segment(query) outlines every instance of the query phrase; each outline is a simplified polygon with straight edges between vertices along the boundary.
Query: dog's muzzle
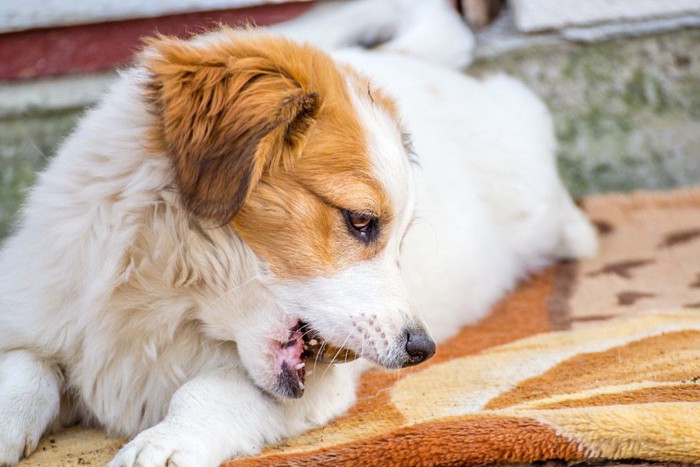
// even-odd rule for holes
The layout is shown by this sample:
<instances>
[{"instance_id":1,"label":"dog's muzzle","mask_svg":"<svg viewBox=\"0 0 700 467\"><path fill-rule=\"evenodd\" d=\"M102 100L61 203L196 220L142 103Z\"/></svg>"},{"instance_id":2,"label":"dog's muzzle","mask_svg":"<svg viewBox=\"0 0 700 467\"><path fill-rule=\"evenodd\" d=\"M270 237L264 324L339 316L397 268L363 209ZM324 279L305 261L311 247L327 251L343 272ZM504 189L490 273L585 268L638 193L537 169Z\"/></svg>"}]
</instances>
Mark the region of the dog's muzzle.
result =
<instances>
[{"instance_id":1,"label":"dog's muzzle","mask_svg":"<svg viewBox=\"0 0 700 467\"><path fill-rule=\"evenodd\" d=\"M279 343L277 354L278 376L275 393L283 397L294 398L302 397L305 389L306 366L307 362L330 364L346 363L359 357L350 349L332 346L304 323L298 322L290 331L289 340ZM388 368L402 368L417 365L427 360L433 356L436 350L436 344L423 328L413 326L404 331L398 346L405 351L394 353L394 358L390 361L376 361L381 365Z\"/></svg>"}]
</instances>

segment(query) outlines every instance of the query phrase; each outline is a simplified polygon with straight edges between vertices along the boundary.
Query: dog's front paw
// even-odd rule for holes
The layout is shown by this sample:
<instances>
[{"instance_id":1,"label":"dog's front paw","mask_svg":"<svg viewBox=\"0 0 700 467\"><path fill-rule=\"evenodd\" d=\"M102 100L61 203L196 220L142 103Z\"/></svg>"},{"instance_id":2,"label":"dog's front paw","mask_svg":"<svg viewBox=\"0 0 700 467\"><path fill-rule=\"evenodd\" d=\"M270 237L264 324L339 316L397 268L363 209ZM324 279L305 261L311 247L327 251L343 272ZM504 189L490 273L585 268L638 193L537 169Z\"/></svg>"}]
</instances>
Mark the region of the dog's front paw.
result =
<instances>
[{"instance_id":1,"label":"dog's front paw","mask_svg":"<svg viewBox=\"0 0 700 467\"><path fill-rule=\"evenodd\" d=\"M35 450L47 424L51 414L47 415L43 413L28 415L38 415L35 417L27 416L27 413L18 413L5 407L0 407L0 466L12 466L17 464L23 457L27 457Z\"/></svg>"},{"instance_id":2,"label":"dog's front paw","mask_svg":"<svg viewBox=\"0 0 700 467\"><path fill-rule=\"evenodd\" d=\"M219 464L219 460L210 459L210 453L195 439L188 439L176 433L166 433L157 426L142 433L122 448L111 463L109 467L182 467L215 466Z\"/></svg>"},{"instance_id":3,"label":"dog's front paw","mask_svg":"<svg viewBox=\"0 0 700 467\"><path fill-rule=\"evenodd\" d=\"M31 452L31 449L25 449L25 439L18 439L12 436L8 436L4 433L0 433L0 466L14 466L20 461L25 451Z\"/></svg>"},{"instance_id":4,"label":"dog's front paw","mask_svg":"<svg viewBox=\"0 0 700 467\"><path fill-rule=\"evenodd\" d=\"M41 430L33 430L17 426L12 426L14 423L4 423L0 420L0 466L14 466L24 457L29 456L35 449L42 435Z\"/></svg>"}]
</instances>

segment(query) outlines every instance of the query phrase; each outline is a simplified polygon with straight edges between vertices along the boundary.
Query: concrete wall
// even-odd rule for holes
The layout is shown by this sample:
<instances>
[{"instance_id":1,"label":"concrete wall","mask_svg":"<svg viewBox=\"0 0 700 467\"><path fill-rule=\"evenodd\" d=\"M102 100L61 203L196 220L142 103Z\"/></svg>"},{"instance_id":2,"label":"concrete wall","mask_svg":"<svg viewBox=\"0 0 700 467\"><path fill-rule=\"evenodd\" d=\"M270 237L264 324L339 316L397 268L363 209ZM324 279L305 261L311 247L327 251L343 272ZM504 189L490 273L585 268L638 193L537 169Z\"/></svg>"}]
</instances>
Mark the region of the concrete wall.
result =
<instances>
[{"instance_id":1,"label":"concrete wall","mask_svg":"<svg viewBox=\"0 0 700 467\"><path fill-rule=\"evenodd\" d=\"M36 172L44 167L62 140L73 128L81 111L77 110L64 110L59 112L52 112L0 118L0 240L7 234L16 218L17 212L28 189L35 182Z\"/></svg>"},{"instance_id":2,"label":"concrete wall","mask_svg":"<svg viewBox=\"0 0 700 467\"><path fill-rule=\"evenodd\" d=\"M469 71L481 75L503 71L518 76L546 101L554 115L559 143L559 157L560 169L568 186L576 196L602 191L626 191L639 188L664 188L700 182L700 29L690 29L643 37L612 40L600 43L581 45L564 43L524 48L477 61Z\"/></svg>"}]
</instances>

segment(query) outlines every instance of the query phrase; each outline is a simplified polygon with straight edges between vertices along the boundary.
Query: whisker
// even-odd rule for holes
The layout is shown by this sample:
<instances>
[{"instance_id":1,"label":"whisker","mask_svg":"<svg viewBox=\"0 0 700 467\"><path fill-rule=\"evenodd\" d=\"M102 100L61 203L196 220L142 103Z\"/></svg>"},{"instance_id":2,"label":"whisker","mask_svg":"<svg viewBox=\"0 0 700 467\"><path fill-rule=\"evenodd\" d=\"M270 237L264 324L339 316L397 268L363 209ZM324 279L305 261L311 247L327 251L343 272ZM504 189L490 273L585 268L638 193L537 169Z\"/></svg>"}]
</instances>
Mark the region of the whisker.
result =
<instances>
[{"instance_id":1,"label":"whisker","mask_svg":"<svg viewBox=\"0 0 700 467\"><path fill-rule=\"evenodd\" d=\"M304 338L313 333L315 333L315 330L314 330L309 327L305 332L302 332L302 338ZM299 329L302 330L305 328L303 327Z\"/></svg>"},{"instance_id":2,"label":"whisker","mask_svg":"<svg viewBox=\"0 0 700 467\"><path fill-rule=\"evenodd\" d=\"M366 358L365 355L364 349L365 345L365 340L364 336L360 333L360 350L359 357L362 358ZM356 368L357 372L357 373L362 374L364 370L365 367L364 363Z\"/></svg>"},{"instance_id":3,"label":"whisker","mask_svg":"<svg viewBox=\"0 0 700 467\"><path fill-rule=\"evenodd\" d=\"M360 337L361 341L360 356L362 358L364 358L364 349L365 341L364 336L361 335Z\"/></svg>"},{"instance_id":4,"label":"whisker","mask_svg":"<svg viewBox=\"0 0 700 467\"><path fill-rule=\"evenodd\" d=\"M253 276L241 283L237 285L215 298L211 303L206 306L205 310L208 311L212 309L215 306L222 300L238 290L254 281L258 280L262 277L258 273L258 275Z\"/></svg>"},{"instance_id":5,"label":"whisker","mask_svg":"<svg viewBox=\"0 0 700 467\"><path fill-rule=\"evenodd\" d=\"M354 331L354 328L351 328L345 339L339 348L331 361L331 365L333 363L343 349L348 340ZM327 375L326 374L329 370L331 366L330 364L329 364L324 372L323 376Z\"/></svg>"},{"instance_id":6,"label":"whisker","mask_svg":"<svg viewBox=\"0 0 700 467\"><path fill-rule=\"evenodd\" d=\"M343 363L347 363L348 359L348 353L346 352ZM356 329L353 328L348 335L349 338L351 336L353 332L356 332ZM360 354L354 354L358 357L361 357L361 351Z\"/></svg>"},{"instance_id":7,"label":"whisker","mask_svg":"<svg viewBox=\"0 0 700 467\"><path fill-rule=\"evenodd\" d=\"M229 296L233 293L237 291L241 288L247 285L256 280L260 279L261 275L255 275L241 283L237 285L220 295L214 300L213 304L217 304L221 300Z\"/></svg>"},{"instance_id":8,"label":"whisker","mask_svg":"<svg viewBox=\"0 0 700 467\"><path fill-rule=\"evenodd\" d=\"M313 370L314 372L316 371L316 367L318 363L318 360L323 351L325 345L326 346L327 345L326 341L322 341L322 343L321 345L314 361L314 366Z\"/></svg>"}]
</instances>

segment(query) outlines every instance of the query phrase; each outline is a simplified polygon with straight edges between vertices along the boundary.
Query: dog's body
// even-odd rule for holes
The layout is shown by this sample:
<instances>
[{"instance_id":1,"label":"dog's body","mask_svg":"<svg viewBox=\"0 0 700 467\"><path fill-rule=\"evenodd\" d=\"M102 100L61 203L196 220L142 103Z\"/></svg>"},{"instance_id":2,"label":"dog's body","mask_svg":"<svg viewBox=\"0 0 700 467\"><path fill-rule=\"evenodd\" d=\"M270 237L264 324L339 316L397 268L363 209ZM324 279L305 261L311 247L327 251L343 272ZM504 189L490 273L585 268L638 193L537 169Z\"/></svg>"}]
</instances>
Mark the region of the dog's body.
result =
<instances>
[{"instance_id":1,"label":"dog's body","mask_svg":"<svg viewBox=\"0 0 700 467\"><path fill-rule=\"evenodd\" d=\"M252 31L220 32L190 43L167 39L154 42L142 55L139 66L124 73L100 105L88 113L43 174L30 195L21 225L0 254L0 463L12 464L32 452L45 430L78 421L95 424L118 436L137 436L119 454L113 465L214 465L230 457L253 454L269 443L328 421L352 405L360 363L322 364L304 375L303 326L309 326L327 342L393 368L421 362L435 350L423 329L424 321L439 341L480 316L523 275L557 258L590 255L596 247L593 230L566 193L556 174L551 123L545 107L520 84L502 76L479 83L443 65L463 64L472 39L441 2L414 2L415 11L427 8L431 14L402 33L395 13L356 17L352 9L326 9L273 31L330 48L334 61L314 49ZM395 38L374 52L341 45L363 35L381 37L391 25ZM319 30L339 17L354 30L333 37L309 34L309 24ZM392 3L365 2L356 8L384 8ZM449 49L436 49L425 36L436 42L449 38ZM220 87L225 85L230 101L221 100Z\"/></svg>"}]
</instances>

